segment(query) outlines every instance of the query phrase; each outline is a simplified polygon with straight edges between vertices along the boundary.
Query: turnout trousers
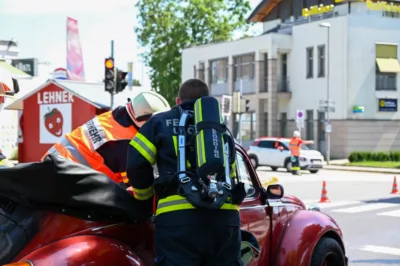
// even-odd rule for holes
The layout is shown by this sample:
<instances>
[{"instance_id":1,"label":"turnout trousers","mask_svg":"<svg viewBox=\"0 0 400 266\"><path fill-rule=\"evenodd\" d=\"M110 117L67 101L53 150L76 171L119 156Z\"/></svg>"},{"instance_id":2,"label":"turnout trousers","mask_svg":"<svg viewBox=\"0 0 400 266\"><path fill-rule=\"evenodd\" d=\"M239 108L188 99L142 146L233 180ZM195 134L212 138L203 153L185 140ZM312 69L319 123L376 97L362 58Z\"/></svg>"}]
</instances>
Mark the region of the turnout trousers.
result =
<instances>
[{"instance_id":1,"label":"turnout trousers","mask_svg":"<svg viewBox=\"0 0 400 266\"><path fill-rule=\"evenodd\" d=\"M155 232L155 246L157 256L155 260L155 266L242 266L241 257L241 232L239 226L219 225L212 225L208 224L200 224L172 226L156 225Z\"/></svg>"}]
</instances>

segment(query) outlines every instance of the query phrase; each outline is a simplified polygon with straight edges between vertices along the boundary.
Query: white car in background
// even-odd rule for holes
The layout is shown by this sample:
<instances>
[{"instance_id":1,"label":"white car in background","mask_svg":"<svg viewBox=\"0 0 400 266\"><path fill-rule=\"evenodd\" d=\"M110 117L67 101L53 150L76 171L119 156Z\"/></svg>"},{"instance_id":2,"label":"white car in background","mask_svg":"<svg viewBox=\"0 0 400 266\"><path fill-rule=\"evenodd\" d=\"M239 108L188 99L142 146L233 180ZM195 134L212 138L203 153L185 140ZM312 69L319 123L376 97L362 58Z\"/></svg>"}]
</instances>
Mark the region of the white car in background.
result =
<instances>
[{"instance_id":1,"label":"white car in background","mask_svg":"<svg viewBox=\"0 0 400 266\"><path fill-rule=\"evenodd\" d=\"M269 166L273 171L277 171L278 168L285 168L290 173L292 168L291 159L291 154L289 148L290 138L285 138L262 137L255 140L250 146L247 151L252 163L255 168L259 166ZM316 173L323 168L324 159L322 155L319 151L309 149L306 145L301 145L300 158L300 166L302 170L308 170L312 173Z\"/></svg>"}]
</instances>

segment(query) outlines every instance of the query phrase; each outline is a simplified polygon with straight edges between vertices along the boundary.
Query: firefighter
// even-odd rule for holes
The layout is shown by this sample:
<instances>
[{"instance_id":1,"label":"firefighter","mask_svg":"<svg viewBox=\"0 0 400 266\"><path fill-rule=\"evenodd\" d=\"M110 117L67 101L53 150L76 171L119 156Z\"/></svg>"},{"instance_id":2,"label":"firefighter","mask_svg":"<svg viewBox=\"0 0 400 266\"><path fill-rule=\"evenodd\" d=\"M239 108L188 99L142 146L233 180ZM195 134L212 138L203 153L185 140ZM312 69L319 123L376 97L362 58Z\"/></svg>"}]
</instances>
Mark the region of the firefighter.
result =
<instances>
[{"instance_id":1,"label":"firefighter","mask_svg":"<svg viewBox=\"0 0 400 266\"><path fill-rule=\"evenodd\" d=\"M300 132L298 131L294 131L293 136L291 139L289 144L291 153L292 171L292 175L300 175L300 169L301 171L300 164L300 155L301 145L306 144L314 144L314 141L306 140L302 140L300 136Z\"/></svg>"},{"instance_id":2,"label":"firefighter","mask_svg":"<svg viewBox=\"0 0 400 266\"><path fill-rule=\"evenodd\" d=\"M19 92L19 88L17 80L7 75L6 75L5 71L0 72L0 112L2 109L5 101L5 97L11 97ZM0 168L7 167L12 167L15 165L14 164L10 162L2 152L1 147L0 148Z\"/></svg>"},{"instance_id":3,"label":"firefighter","mask_svg":"<svg viewBox=\"0 0 400 266\"><path fill-rule=\"evenodd\" d=\"M153 113L170 110L169 103L159 94L151 91L139 92L133 99L128 99L128 103L124 106L120 106L112 111L109 111L95 117L70 133L63 136L61 140L49 149L49 151L42 157L42 161L47 154L54 153L73 161L77 162L103 173L116 182L120 184L127 184L126 170L127 150L130 141L135 136L139 129L148 119Z\"/></svg>"},{"instance_id":4,"label":"firefighter","mask_svg":"<svg viewBox=\"0 0 400 266\"><path fill-rule=\"evenodd\" d=\"M182 112L190 112L194 110L196 100L208 98L209 94L208 86L202 81L198 79L189 79L181 85L175 106L170 111L155 115L142 127L132 141L128 151L127 173L134 196L138 200L151 202L155 192L155 244L156 254L155 265L176 265L189 266L193 265L222 266L242 265L240 254L241 240L240 227L241 223L238 207L245 195L244 185L237 187L244 190L244 196L239 198L235 204L233 200L229 203L222 202L222 208L213 210L205 208L195 207L189 200L188 194L182 194L178 192L181 185L178 180L178 161L181 162L180 135L185 133L190 140L195 131L194 122L185 127L179 126ZM196 161L189 153L183 162L190 170L196 165ZM160 177L154 179L152 167L156 163ZM232 165L230 177L235 174L234 170L235 160ZM221 110L211 111L217 115ZM211 141L211 149L214 150L213 141Z\"/></svg>"}]
</instances>

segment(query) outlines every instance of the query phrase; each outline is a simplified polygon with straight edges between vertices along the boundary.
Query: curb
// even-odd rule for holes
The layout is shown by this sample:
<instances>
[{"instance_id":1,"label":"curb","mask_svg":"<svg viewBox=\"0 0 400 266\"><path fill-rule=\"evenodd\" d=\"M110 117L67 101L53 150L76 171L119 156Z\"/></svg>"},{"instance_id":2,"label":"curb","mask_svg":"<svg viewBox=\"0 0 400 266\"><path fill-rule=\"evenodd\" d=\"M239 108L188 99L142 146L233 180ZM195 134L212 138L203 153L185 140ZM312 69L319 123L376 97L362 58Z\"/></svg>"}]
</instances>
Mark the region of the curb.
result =
<instances>
[{"instance_id":1,"label":"curb","mask_svg":"<svg viewBox=\"0 0 400 266\"><path fill-rule=\"evenodd\" d=\"M367 169L355 169L351 167L341 168L336 168L324 167L323 170L338 171L343 171L360 172L376 173L389 174L400 174L400 171L398 171L394 170L394 171L383 169L382 170L380 169L375 170Z\"/></svg>"}]
</instances>

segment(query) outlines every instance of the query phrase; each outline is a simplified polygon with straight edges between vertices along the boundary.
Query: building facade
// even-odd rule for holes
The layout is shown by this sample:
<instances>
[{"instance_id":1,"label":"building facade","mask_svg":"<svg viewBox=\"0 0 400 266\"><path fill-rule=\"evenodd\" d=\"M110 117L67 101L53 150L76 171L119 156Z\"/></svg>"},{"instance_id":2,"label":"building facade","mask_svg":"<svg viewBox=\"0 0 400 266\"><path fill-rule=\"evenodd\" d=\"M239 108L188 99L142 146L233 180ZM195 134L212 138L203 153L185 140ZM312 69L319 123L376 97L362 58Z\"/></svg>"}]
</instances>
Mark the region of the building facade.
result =
<instances>
[{"instance_id":1,"label":"building facade","mask_svg":"<svg viewBox=\"0 0 400 266\"><path fill-rule=\"evenodd\" d=\"M330 0L285 0L279 1L263 0L253 12L247 21L263 23L264 33L259 36L228 42L192 47L184 50L182 58L182 80L195 77L202 79L209 84L212 96L232 95L238 91L242 91L242 97L249 100L249 111L242 115L241 134L244 142L260 136L291 136L296 127L296 110L304 110L305 120L301 127L302 138L315 140L315 147L324 153L326 148L326 124L330 123L332 129L331 138L331 158L346 158L351 151L379 151L400 150L400 115L398 111L399 85L398 74L400 67L398 60L398 45L400 41L400 2L385 2ZM236 131L235 115L231 115L228 124ZM326 107L329 98L329 114Z\"/></svg>"}]
</instances>

